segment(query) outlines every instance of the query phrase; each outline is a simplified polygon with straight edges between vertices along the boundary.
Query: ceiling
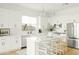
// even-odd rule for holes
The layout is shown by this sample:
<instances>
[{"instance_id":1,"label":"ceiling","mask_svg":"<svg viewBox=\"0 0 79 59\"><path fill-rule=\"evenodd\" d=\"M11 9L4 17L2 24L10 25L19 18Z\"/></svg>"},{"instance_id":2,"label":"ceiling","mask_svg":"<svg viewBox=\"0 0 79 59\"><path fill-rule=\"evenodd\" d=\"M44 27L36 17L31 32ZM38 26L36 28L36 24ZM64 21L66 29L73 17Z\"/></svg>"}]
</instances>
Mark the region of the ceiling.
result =
<instances>
[{"instance_id":1,"label":"ceiling","mask_svg":"<svg viewBox=\"0 0 79 59\"><path fill-rule=\"evenodd\" d=\"M79 6L79 4L77 3L0 3L0 7L14 9L19 9L17 10L27 9L35 11L40 12L52 13L56 11L61 11L61 10L69 8L75 6Z\"/></svg>"},{"instance_id":2,"label":"ceiling","mask_svg":"<svg viewBox=\"0 0 79 59\"><path fill-rule=\"evenodd\" d=\"M30 10L41 11L48 12L57 11L68 8L69 7L75 6L76 4L76 6L79 5L79 4L75 3L74 4L70 3L17 3L19 4L14 4L21 7L32 9Z\"/></svg>"}]
</instances>

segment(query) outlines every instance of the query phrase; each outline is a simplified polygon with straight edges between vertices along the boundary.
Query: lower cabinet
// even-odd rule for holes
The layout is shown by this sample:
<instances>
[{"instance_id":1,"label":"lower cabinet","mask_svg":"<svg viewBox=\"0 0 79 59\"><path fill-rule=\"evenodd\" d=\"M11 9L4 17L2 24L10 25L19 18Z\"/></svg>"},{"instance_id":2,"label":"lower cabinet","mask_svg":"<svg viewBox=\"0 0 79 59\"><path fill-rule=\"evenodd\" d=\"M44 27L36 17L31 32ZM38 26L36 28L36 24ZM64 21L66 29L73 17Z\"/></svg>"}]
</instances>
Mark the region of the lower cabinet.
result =
<instances>
[{"instance_id":1,"label":"lower cabinet","mask_svg":"<svg viewBox=\"0 0 79 59\"><path fill-rule=\"evenodd\" d=\"M27 40L27 55L35 55L36 53L36 43L37 37L28 37Z\"/></svg>"},{"instance_id":2,"label":"lower cabinet","mask_svg":"<svg viewBox=\"0 0 79 59\"><path fill-rule=\"evenodd\" d=\"M38 55L48 55L48 49L50 49L50 40L46 40L38 42L36 49L37 51L36 50L37 54ZM38 48L37 49L37 47L38 47Z\"/></svg>"},{"instance_id":3,"label":"lower cabinet","mask_svg":"<svg viewBox=\"0 0 79 59\"><path fill-rule=\"evenodd\" d=\"M23 36L22 35L21 44L21 48L26 48L27 46L27 37Z\"/></svg>"},{"instance_id":4,"label":"lower cabinet","mask_svg":"<svg viewBox=\"0 0 79 59\"><path fill-rule=\"evenodd\" d=\"M5 37L1 37L0 40L0 53L7 52L10 48L10 43L9 45L10 39L11 38Z\"/></svg>"},{"instance_id":5,"label":"lower cabinet","mask_svg":"<svg viewBox=\"0 0 79 59\"><path fill-rule=\"evenodd\" d=\"M20 39L15 37L0 37L0 53L2 53L12 51L18 49L20 49Z\"/></svg>"},{"instance_id":6,"label":"lower cabinet","mask_svg":"<svg viewBox=\"0 0 79 59\"><path fill-rule=\"evenodd\" d=\"M64 40L60 38L62 37L59 37L55 38L48 38L44 40L42 38L41 41L37 42L36 47L37 56L38 55L63 55L65 50L64 48L65 44L65 42L63 41Z\"/></svg>"},{"instance_id":7,"label":"lower cabinet","mask_svg":"<svg viewBox=\"0 0 79 59\"><path fill-rule=\"evenodd\" d=\"M10 47L11 50L17 49L20 49L21 44L20 43L20 38L12 37L10 39L10 44L11 42Z\"/></svg>"},{"instance_id":8,"label":"lower cabinet","mask_svg":"<svg viewBox=\"0 0 79 59\"><path fill-rule=\"evenodd\" d=\"M1 38L0 43L0 53L1 53L5 51L5 40L4 42Z\"/></svg>"}]
</instances>

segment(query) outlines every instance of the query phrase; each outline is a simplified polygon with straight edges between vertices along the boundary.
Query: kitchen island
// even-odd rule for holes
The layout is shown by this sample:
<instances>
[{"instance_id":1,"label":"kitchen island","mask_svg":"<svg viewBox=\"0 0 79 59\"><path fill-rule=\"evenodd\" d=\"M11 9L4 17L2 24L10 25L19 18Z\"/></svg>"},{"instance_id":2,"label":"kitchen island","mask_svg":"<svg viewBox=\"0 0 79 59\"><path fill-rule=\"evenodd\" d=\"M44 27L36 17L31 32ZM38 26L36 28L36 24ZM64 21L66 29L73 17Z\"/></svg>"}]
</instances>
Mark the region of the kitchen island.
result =
<instances>
[{"instance_id":1,"label":"kitchen island","mask_svg":"<svg viewBox=\"0 0 79 59\"><path fill-rule=\"evenodd\" d=\"M27 38L27 55L55 55L53 54L57 55L60 54L64 54L64 50L65 50L67 49L63 49L65 48L62 46L66 44L62 44L66 42L66 35L62 34L61 35L57 34L52 35L54 36L49 36L44 33L41 34L33 35L25 37ZM62 39L65 38L64 40Z\"/></svg>"},{"instance_id":2,"label":"kitchen island","mask_svg":"<svg viewBox=\"0 0 79 59\"><path fill-rule=\"evenodd\" d=\"M28 52L28 54L30 54L30 55L79 55L79 49L75 49L75 48L68 47L66 39L67 39L66 35L56 35L56 36L54 35L54 37L52 36L53 37L45 36L44 34L39 34L38 36L33 36L36 37L36 40L33 40L33 42L29 44L29 46L27 47L27 52ZM31 49L28 51L29 48L31 47ZM33 48L34 48L34 51ZM34 45L34 44L36 44ZM33 51L31 52L31 51ZM44 36L43 35L44 35ZM32 37L31 37L32 38ZM28 43L29 43L29 42ZM32 43L33 43L33 44ZM27 45L28 45L28 44ZM31 46L32 45L32 46ZM29 46L30 46L30 47ZM30 51L30 52L29 52ZM33 54L32 54L33 53Z\"/></svg>"}]
</instances>

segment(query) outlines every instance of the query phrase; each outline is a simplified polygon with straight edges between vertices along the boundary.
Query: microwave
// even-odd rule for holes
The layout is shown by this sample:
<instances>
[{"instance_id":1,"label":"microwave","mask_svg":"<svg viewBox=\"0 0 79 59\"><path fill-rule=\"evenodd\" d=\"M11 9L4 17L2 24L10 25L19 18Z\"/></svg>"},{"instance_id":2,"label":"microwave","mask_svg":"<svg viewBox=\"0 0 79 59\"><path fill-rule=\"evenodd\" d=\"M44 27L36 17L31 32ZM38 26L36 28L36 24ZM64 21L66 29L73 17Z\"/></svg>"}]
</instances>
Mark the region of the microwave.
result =
<instances>
[{"instance_id":1,"label":"microwave","mask_svg":"<svg viewBox=\"0 0 79 59\"><path fill-rule=\"evenodd\" d=\"M0 28L0 36L9 36L10 34L10 28Z\"/></svg>"}]
</instances>

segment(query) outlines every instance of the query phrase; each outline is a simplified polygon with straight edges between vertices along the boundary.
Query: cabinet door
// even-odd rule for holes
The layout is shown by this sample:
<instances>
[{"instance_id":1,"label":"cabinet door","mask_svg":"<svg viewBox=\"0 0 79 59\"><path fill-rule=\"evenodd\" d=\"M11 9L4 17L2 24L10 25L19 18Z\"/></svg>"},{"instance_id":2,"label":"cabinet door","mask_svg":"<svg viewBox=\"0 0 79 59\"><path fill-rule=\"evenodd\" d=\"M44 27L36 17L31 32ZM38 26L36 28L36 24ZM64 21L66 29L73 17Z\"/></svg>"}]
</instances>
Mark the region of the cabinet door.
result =
<instances>
[{"instance_id":1,"label":"cabinet door","mask_svg":"<svg viewBox=\"0 0 79 59\"><path fill-rule=\"evenodd\" d=\"M26 37L22 37L21 42L21 47L27 47L27 38Z\"/></svg>"},{"instance_id":2,"label":"cabinet door","mask_svg":"<svg viewBox=\"0 0 79 59\"><path fill-rule=\"evenodd\" d=\"M10 37L6 37L5 40L5 50L6 52L11 51L11 47L13 47L9 45L11 45Z\"/></svg>"},{"instance_id":3,"label":"cabinet door","mask_svg":"<svg viewBox=\"0 0 79 59\"><path fill-rule=\"evenodd\" d=\"M10 37L10 49L13 50L15 49L14 38L15 37Z\"/></svg>"},{"instance_id":4,"label":"cabinet door","mask_svg":"<svg viewBox=\"0 0 79 59\"><path fill-rule=\"evenodd\" d=\"M0 37L0 53L4 52L5 50L5 40L2 40Z\"/></svg>"},{"instance_id":5,"label":"cabinet door","mask_svg":"<svg viewBox=\"0 0 79 59\"><path fill-rule=\"evenodd\" d=\"M36 54L35 50L36 52L36 39L38 38L34 37L31 37L27 38L27 55L35 55Z\"/></svg>"},{"instance_id":6,"label":"cabinet door","mask_svg":"<svg viewBox=\"0 0 79 59\"><path fill-rule=\"evenodd\" d=\"M10 44L12 50L15 49L20 49L20 38L12 37L10 38L11 42L11 46Z\"/></svg>"},{"instance_id":7,"label":"cabinet door","mask_svg":"<svg viewBox=\"0 0 79 59\"><path fill-rule=\"evenodd\" d=\"M10 41L9 37L2 37L0 40L0 53L3 52L1 53L6 52L10 51Z\"/></svg>"},{"instance_id":8,"label":"cabinet door","mask_svg":"<svg viewBox=\"0 0 79 59\"><path fill-rule=\"evenodd\" d=\"M16 49L20 49L21 47L21 38L19 37L15 37L15 41Z\"/></svg>"}]
</instances>

